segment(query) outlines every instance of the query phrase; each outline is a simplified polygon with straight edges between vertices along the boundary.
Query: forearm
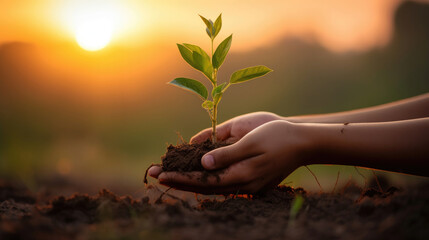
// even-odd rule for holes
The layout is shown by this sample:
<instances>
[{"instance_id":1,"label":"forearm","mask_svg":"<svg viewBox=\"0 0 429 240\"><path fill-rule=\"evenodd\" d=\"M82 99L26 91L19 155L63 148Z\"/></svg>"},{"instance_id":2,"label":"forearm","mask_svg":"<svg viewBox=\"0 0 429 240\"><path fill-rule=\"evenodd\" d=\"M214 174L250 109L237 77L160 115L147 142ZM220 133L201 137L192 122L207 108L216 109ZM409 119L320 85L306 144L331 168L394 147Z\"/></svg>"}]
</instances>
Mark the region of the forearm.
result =
<instances>
[{"instance_id":1,"label":"forearm","mask_svg":"<svg viewBox=\"0 0 429 240\"><path fill-rule=\"evenodd\" d=\"M300 116L289 117L283 118L286 120L297 123L347 123L372 122L379 122L396 121L410 119L429 117L429 93L407 99L373 107L337 113Z\"/></svg>"},{"instance_id":2,"label":"forearm","mask_svg":"<svg viewBox=\"0 0 429 240\"><path fill-rule=\"evenodd\" d=\"M303 151L303 165L316 164L334 164L359 166L378 169L420 175L425 176L429 176L429 172L426 167L429 163L429 118L418 119L392 122L376 123L329 124L295 124L299 130L309 141L309 148Z\"/></svg>"}]
</instances>

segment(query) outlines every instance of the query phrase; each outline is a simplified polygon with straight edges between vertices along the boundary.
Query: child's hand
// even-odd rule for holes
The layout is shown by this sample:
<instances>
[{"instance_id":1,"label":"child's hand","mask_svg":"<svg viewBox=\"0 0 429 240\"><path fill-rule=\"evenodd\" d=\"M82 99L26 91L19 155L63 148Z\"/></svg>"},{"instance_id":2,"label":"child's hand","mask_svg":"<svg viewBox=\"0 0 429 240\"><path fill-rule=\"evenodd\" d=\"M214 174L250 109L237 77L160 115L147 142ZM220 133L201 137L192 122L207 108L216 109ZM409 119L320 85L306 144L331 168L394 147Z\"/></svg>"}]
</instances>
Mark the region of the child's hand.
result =
<instances>
[{"instance_id":1,"label":"child's hand","mask_svg":"<svg viewBox=\"0 0 429 240\"><path fill-rule=\"evenodd\" d=\"M203 166L208 170L223 169L219 174L219 180L213 176L209 176L205 182L201 180L202 176L202 172L193 172L185 174L181 174L177 172L161 172L154 168L148 173L152 176L157 177L161 184L184 190L210 194L232 193L239 192L255 193L277 185L287 176L302 164L300 153L306 148L308 143L296 129L297 125L283 120L277 120L264 124L250 132L240 140L234 144L224 147L216 149L203 156L202 161Z\"/></svg>"},{"instance_id":2,"label":"child's hand","mask_svg":"<svg viewBox=\"0 0 429 240\"><path fill-rule=\"evenodd\" d=\"M267 112L257 112L243 115L231 119L217 126L217 141L224 141L228 143L232 143L236 142L249 132L261 125L268 122L275 120L281 120L281 117L275 114ZM211 137L212 128L208 128L203 130L191 138L191 143L198 143L203 142Z\"/></svg>"}]
</instances>

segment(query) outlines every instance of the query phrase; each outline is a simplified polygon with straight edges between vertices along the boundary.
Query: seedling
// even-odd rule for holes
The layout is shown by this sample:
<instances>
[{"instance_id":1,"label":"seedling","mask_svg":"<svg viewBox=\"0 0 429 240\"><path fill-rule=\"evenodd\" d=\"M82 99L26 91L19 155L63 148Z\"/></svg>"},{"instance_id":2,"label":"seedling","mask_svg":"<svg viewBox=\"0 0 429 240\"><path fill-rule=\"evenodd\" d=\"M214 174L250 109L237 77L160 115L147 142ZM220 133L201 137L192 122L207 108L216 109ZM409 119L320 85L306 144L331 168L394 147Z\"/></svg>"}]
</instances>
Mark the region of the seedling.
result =
<instances>
[{"instance_id":1,"label":"seedling","mask_svg":"<svg viewBox=\"0 0 429 240\"><path fill-rule=\"evenodd\" d=\"M208 112L212 126L212 142L216 143L216 131L218 107L224 93L232 85L242 83L255 78L260 77L272 71L270 68L261 65L247 68L236 71L230 77L229 82L219 83L217 78L219 69L222 65L230 48L232 40L232 34L220 43L214 52L214 40L221 30L222 24L221 13L213 24L212 20L200 16L206 26L206 31L211 41L211 54L210 56L201 48L195 45L185 43L181 44L177 44L180 53L183 58L189 65L202 73L209 80L212 85L211 98L209 98L209 93L206 87L200 82L196 80L182 77L175 79L169 83L195 93L203 100L202 107Z\"/></svg>"},{"instance_id":2,"label":"seedling","mask_svg":"<svg viewBox=\"0 0 429 240\"><path fill-rule=\"evenodd\" d=\"M293 200L291 204L290 214L289 219L289 226L292 226L294 223L298 214L300 211L302 207L304 202L304 198L299 194L297 194Z\"/></svg>"}]
</instances>

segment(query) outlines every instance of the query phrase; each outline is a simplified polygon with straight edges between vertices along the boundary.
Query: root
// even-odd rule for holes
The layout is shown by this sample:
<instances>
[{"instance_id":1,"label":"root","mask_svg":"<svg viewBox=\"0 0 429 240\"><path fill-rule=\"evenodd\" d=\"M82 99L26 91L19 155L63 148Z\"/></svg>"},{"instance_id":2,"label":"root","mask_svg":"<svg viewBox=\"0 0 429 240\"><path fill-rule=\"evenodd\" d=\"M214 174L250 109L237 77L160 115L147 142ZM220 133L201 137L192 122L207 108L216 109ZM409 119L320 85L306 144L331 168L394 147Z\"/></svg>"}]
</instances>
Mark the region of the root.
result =
<instances>
[{"instance_id":1,"label":"root","mask_svg":"<svg viewBox=\"0 0 429 240\"><path fill-rule=\"evenodd\" d=\"M146 186L148 182L147 179L148 170L153 166L160 166L160 167L163 165L159 164L155 164L153 163L146 169L143 181L145 185Z\"/></svg>"},{"instance_id":2,"label":"root","mask_svg":"<svg viewBox=\"0 0 429 240\"><path fill-rule=\"evenodd\" d=\"M176 145L179 145L179 139L181 142L181 144L185 144L186 143L183 137L180 133L181 132L176 131L177 137L178 135L178 140L176 141Z\"/></svg>"},{"instance_id":3,"label":"root","mask_svg":"<svg viewBox=\"0 0 429 240\"><path fill-rule=\"evenodd\" d=\"M162 193L155 202L156 203L160 203L162 202L162 198L165 194L166 195L171 197L173 195L171 195L167 193L172 187L169 187L166 191L162 191L162 190L156 187L157 190L161 192L162 192ZM172 197L178 199L177 197L174 196Z\"/></svg>"},{"instance_id":4,"label":"root","mask_svg":"<svg viewBox=\"0 0 429 240\"><path fill-rule=\"evenodd\" d=\"M305 166L310 173L312 174L320 188L321 192L323 192L323 189L318 179L314 173L310 170L308 166Z\"/></svg>"},{"instance_id":5,"label":"root","mask_svg":"<svg viewBox=\"0 0 429 240\"><path fill-rule=\"evenodd\" d=\"M167 193L173 187L169 187L166 191L162 191L162 190L155 186L154 187L159 191L163 193L159 196L159 198L154 202L158 204L162 203L162 197L165 195L173 199L181 202L184 207L189 208L189 206L188 202L187 202L182 199L171 194Z\"/></svg>"},{"instance_id":6,"label":"root","mask_svg":"<svg viewBox=\"0 0 429 240\"><path fill-rule=\"evenodd\" d=\"M331 193L334 193L337 186L340 174L340 171L338 171L336 181Z\"/></svg>"},{"instance_id":7,"label":"root","mask_svg":"<svg viewBox=\"0 0 429 240\"><path fill-rule=\"evenodd\" d=\"M342 187L341 194L344 194L345 190L351 185L352 181L352 177L350 174L349 179L346 184Z\"/></svg>"},{"instance_id":8,"label":"root","mask_svg":"<svg viewBox=\"0 0 429 240\"><path fill-rule=\"evenodd\" d=\"M163 193L159 196L159 198L154 202L157 203L161 203L162 201L162 197L165 195L173 199L180 201L184 204L187 204L187 202L186 202L180 198L168 193L167 192L173 188L171 187L170 186L167 190L163 191L157 187L155 185L155 188L159 191Z\"/></svg>"},{"instance_id":9,"label":"root","mask_svg":"<svg viewBox=\"0 0 429 240\"><path fill-rule=\"evenodd\" d=\"M372 172L376 181L377 184L380 192L383 193L384 193L384 192L381 186L377 176L374 171L373 169Z\"/></svg>"},{"instance_id":10,"label":"root","mask_svg":"<svg viewBox=\"0 0 429 240\"><path fill-rule=\"evenodd\" d=\"M356 171L364 180L364 187L362 188L366 189L367 185L367 178L360 172L356 166L354 166L354 167Z\"/></svg>"}]
</instances>

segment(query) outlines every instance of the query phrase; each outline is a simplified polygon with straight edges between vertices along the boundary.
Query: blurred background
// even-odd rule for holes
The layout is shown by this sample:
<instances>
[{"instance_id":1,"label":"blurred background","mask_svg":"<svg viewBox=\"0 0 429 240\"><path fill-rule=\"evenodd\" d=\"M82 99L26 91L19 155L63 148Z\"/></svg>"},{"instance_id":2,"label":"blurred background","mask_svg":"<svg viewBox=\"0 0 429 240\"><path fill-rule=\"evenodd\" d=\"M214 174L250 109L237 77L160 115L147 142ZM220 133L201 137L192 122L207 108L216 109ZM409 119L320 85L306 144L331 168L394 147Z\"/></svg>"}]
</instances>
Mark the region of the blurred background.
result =
<instances>
[{"instance_id":1,"label":"blurred background","mask_svg":"<svg viewBox=\"0 0 429 240\"><path fill-rule=\"evenodd\" d=\"M209 2L192 0L175 1L159 0L105 0L101 1L55 0L0 0L0 177L20 180L33 188L66 184L76 190L95 191L105 186L121 194L131 193L143 187L142 181L145 170L152 162L159 162L168 145L180 142L178 133L186 140L202 129L211 126L207 113L200 107L201 101L195 96L165 83L177 77L189 77L205 81L202 74L192 69L181 58L175 43L190 43L198 45L209 51L210 41L205 32L205 27L198 14L214 19L222 12L223 26L215 44L233 33L232 47L220 72L220 81L227 81L231 73L240 68L263 64L275 71L261 79L231 88L220 105L220 122L241 114L257 111L269 111L285 116L342 111L372 106L429 92L429 1L376 0L354 1L331 0L321 1L260 1L248 0L230 1L222 0ZM353 179L363 187L365 180L353 167L337 166L310 166L327 192L332 188L339 172L339 182L344 184ZM285 180L287 184L318 190L317 184L307 169L299 169ZM419 177L376 172L401 185L427 180ZM359 169L368 180L373 174L370 170Z\"/></svg>"}]
</instances>

